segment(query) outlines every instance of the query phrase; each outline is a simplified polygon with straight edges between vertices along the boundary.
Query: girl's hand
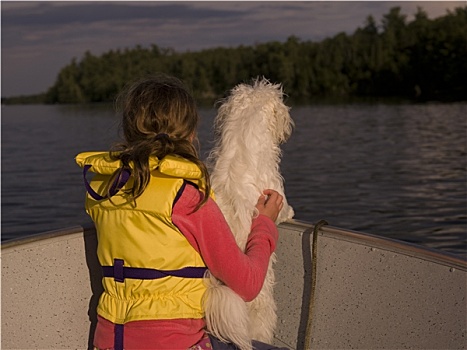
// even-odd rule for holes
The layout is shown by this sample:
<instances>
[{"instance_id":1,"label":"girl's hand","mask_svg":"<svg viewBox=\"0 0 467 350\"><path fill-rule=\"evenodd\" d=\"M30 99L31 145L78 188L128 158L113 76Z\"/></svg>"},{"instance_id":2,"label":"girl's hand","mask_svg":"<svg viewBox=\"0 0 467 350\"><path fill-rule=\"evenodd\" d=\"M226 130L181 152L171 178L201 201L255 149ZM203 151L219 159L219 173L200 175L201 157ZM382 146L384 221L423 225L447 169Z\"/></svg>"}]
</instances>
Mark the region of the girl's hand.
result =
<instances>
[{"instance_id":1,"label":"girl's hand","mask_svg":"<svg viewBox=\"0 0 467 350\"><path fill-rule=\"evenodd\" d=\"M279 213L283 206L283 197L276 191L271 189L267 189L263 191L263 195L259 197L258 201L256 205L256 209L258 210L258 213L269 217L275 222L277 218Z\"/></svg>"}]
</instances>

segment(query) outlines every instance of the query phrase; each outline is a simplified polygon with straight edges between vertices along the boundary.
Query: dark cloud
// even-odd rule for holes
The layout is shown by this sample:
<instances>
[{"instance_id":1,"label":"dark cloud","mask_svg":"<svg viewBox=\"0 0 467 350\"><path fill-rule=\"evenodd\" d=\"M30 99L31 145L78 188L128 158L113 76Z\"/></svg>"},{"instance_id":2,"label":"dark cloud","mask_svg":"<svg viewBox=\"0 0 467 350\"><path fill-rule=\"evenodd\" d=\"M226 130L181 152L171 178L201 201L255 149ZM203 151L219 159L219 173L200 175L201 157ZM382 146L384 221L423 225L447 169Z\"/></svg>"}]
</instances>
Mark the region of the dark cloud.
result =
<instances>
[{"instance_id":1,"label":"dark cloud","mask_svg":"<svg viewBox=\"0 0 467 350\"><path fill-rule=\"evenodd\" d=\"M2 15L2 21L5 26L27 26L32 27L43 26L50 27L73 24L82 25L101 21L112 22L124 20L166 20L175 19L179 21L198 21L213 17L234 18L238 16L241 12L235 9L231 10L202 9L193 7L183 3L163 3L153 4L146 2L71 2L66 5L57 5L53 2L36 2L32 7L19 11L5 9Z\"/></svg>"},{"instance_id":2,"label":"dark cloud","mask_svg":"<svg viewBox=\"0 0 467 350\"><path fill-rule=\"evenodd\" d=\"M225 20L237 20L242 14L241 10L231 9L227 10L221 9L197 8L185 3L136 2L25 2L23 7L17 7L9 8L2 5L2 47L9 47L16 46L22 42L37 43L44 35L44 31L52 37L58 37L61 33L68 41L85 36L112 34L125 27L124 23L134 26L157 28L169 22L175 22L184 27L214 18L221 18ZM118 43L118 37L108 38L114 43ZM95 32L96 26L101 32ZM134 45L140 43L135 41ZM131 32L126 34L131 36Z\"/></svg>"}]
</instances>

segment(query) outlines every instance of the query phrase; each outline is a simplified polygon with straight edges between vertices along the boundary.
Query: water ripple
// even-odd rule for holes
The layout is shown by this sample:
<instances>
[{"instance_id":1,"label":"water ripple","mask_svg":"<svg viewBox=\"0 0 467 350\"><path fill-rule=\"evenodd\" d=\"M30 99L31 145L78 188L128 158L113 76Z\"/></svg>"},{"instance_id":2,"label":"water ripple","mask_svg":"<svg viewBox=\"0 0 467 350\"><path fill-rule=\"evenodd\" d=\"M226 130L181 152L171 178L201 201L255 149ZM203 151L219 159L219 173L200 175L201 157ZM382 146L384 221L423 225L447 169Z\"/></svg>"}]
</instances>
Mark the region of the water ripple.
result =
<instances>
[{"instance_id":1,"label":"water ripple","mask_svg":"<svg viewBox=\"0 0 467 350\"><path fill-rule=\"evenodd\" d=\"M466 254L467 219L466 142L467 129L465 117L467 104L381 105L307 106L293 107L291 113L296 125L293 135L283 149L282 172L286 181L286 194L296 213L296 219L314 222L324 218L332 225L412 242L458 254ZM118 118L111 111L111 106L2 106L2 240L53 229L90 222L83 208L84 193L80 170L73 160L77 153L89 150L105 150L117 137ZM206 155L212 144L211 126L215 110L203 109L199 136L202 146L202 154Z\"/></svg>"}]
</instances>

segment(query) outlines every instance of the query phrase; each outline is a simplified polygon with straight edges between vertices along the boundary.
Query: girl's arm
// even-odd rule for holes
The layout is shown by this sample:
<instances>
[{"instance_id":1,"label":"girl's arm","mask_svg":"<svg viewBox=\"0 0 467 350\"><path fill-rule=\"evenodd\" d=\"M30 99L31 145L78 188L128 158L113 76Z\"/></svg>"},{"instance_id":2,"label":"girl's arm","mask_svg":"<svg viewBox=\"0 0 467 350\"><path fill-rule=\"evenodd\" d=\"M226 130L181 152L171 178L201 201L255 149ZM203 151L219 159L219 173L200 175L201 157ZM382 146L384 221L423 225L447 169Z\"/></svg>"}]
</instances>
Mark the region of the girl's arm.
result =
<instances>
[{"instance_id":1,"label":"girl's arm","mask_svg":"<svg viewBox=\"0 0 467 350\"><path fill-rule=\"evenodd\" d=\"M199 252L211 273L238 294L246 301L252 301L260 291L264 282L270 258L275 249L278 236L278 231L273 221L265 215L260 215L253 220L251 229L246 246L245 253L240 250L230 229L222 213L217 205L211 198L197 211L193 211L200 199L201 193L193 186L187 185L178 200L174 205L172 217L173 222L185 236L195 250Z\"/></svg>"}]
</instances>

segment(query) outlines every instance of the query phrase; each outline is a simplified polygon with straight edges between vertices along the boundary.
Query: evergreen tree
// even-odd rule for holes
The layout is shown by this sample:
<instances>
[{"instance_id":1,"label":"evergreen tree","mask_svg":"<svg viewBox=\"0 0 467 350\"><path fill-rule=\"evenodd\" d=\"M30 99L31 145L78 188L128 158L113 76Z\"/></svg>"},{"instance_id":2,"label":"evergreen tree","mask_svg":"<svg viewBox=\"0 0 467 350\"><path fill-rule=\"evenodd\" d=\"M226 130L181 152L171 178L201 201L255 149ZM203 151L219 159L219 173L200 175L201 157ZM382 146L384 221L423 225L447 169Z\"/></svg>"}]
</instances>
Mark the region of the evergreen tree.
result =
<instances>
[{"instance_id":1,"label":"evergreen tree","mask_svg":"<svg viewBox=\"0 0 467 350\"><path fill-rule=\"evenodd\" d=\"M394 7L382 17L380 26L372 16L368 16L361 27L352 34L341 33L320 42L302 41L297 36L291 36L283 43L276 41L233 48L215 48L192 52L179 53L170 48L161 48L154 44L147 49L138 45L134 49L112 50L97 57L87 50L80 61L75 59L60 71L54 84L45 95L45 103L81 103L111 101L127 82L146 74L161 72L177 76L186 81L197 98L214 100L225 96L229 90L239 83L263 76L273 82L282 83L286 94L295 99L328 96L394 96L423 99L467 99L467 85L464 80L467 75L467 7L460 7L444 16L430 20L425 11L419 7L410 23L398 7Z\"/></svg>"}]
</instances>

